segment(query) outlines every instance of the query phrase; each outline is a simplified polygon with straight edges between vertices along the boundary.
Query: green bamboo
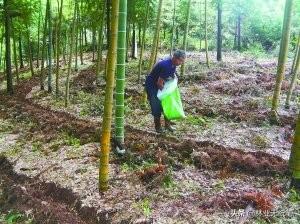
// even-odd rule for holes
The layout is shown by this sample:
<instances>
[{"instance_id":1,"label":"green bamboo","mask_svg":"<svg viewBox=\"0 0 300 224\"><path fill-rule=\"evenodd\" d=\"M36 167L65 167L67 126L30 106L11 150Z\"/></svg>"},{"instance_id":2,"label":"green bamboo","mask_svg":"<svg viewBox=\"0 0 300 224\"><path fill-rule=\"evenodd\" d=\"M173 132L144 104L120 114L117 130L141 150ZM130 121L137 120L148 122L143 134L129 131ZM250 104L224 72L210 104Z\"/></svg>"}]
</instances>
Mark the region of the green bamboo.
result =
<instances>
[{"instance_id":1,"label":"green bamboo","mask_svg":"<svg viewBox=\"0 0 300 224\"><path fill-rule=\"evenodd\" d=\"M272 107L272 120L276 122L278 121L277 112L278 107L279 103L279 98L281 91L282 82L284 78L285 67L288 51L288 47L290 35L291 19L292 10L293 6L293 0L286 0L286 1L283 26L282 31L282 35L280 49L278 61L277 74L276 83L273 96Z\"/></svg>"},{"instance_id":2,"label":"green bamboo","mask_svg":"<svg viewBox=\"0 0 300 224\"><path fill-rule=\"evenodd\" d=\"M126 45L126 32L127 10L127 0L119 0L119 11L118 34L118 41L117 58L117 62L116 85L116 90L115 95L116 99L115 118L115 136L117 141L122 144L124 143L124 102L125 80L125 73Z\"/></svg>"},{"instance_id":3,"label":"green bamboo","mask_svg":"<svg viewBox=\"0 0 300 224\"><path fill-rule=\"evenodd\" d=\"M69 91L70 77L71 73L72 59L72 55L73 53L75 34L77 21L76 23L76 16L78 8L78 3L79 2L75 1L74 12L73 16L73 20L72 25L70 39L69 37L70 43L69 55L68 62L68 67L65 90L65 107L67 107L69 103Z\"/></svg>"},{"instance_id":4,"label":"green bamboo","mask_svg":"<svg viewBox=\"0 0 300 224\"><path fill-rule=\"evenodd\" d=\"M18 64L17 53L16 40L15 35L15 31L12 32L13 45L14 61L15 68L15 72L17 80L17 83L19 83L19 69ZM14 30L13 24L11 20L12 28Z\"/></svg>"},{"instance_id":5,"label":"green bamboo","mask_svg":"<svg viewBox=\"0 0 300 224\"><path fill-rule=\"evenodd\" d=\"M158 41L160 28L161 20L161 15L163 0L159 0L158 12L157 13L156 22L155 31L152 43L152 47L151 54L149 62L148 70L149 72L151 71L153 66L155 63L155 58L158 45L157 43Z\"/></svg>"},{"instance_id":6,"label":"green bamboo","mask_svg":"<svg viewBox=\"0 0 300 224\"><path fill-rule=\"evenodd\" d=\"M41 90L44 90L44 72L45 68L46 50L46 45L47 29L48 13L48 9L49 5L47 3L46 8L45 17L43 31L43 39L42 48L41 63L40 80L40 84ZM21 54L20 56L21 59ZM21 49L20 52L21 53ZM21 45L20 46L21 48Z\"/></svg>"},{"instance_id":7,"label":"green bamboo","mask_svg":"<svg viewBox=\"0 0 300 224\"><path fill-rule=\"evenodd\" d=\"M51 93L52 91L52 24L51 7L51 1L49 0L47 2L48 6L49 4L48 9L49 10L48 13L48 47L48 92Z\"/></svg>"},{"instance_id":8,"label":"green bamboo","mask_svg":"<svg viewBox=\"0 0 300 224\"><path fill-rule=\"evenodd\" d=\"M299 181L300 181L300 115L298 115L297 123L296 124L296 128L295 132L290 156L289 161L289 168L292 174L292 179Z\"/></svg>"},{"instance_id":9,"label":"green bamboo","mask_svg":"<svg viewBox=\"0 0 300 224\"><path fill-rule=\"evenodd\" d=\"M208 47L207 32L207 0L205 0L205 48L206 58L206 62L208 69L210 66L208 52Z\"/></svg>"},{"instance_id":10,"label":"green bamboo","mask_svg":"<svg viewBox=\"0 0 300 224\"><path fill-rule=\"evenodd\" d=\"M290 84L287 95L285 105L286 108L289 108L290 106L290 102L293 91L295 87L296 81L296 80L298 76L300 65L300 51L298 50L297 51L297 55L295 55L296 60L295 62L295 66L293 70L292 68L292 76ZM298 46L296 47L298 48Z\"/></svg>"},{"instance_id":11,"label":"green bamboo","mask_svg":"<svg viewBox=\"0 0 300 224\"><path fill-rule=\"evenodd\" d=\"M149 14L149 10L150 2L148 1L147 0L146 15L144 19L143 29L142 40L142 41L139 58L139 64L138 77L138 81L139 83L141 79L142 67L142 62L144 51L145 43L146 31L147 25Z\"/></svg>"},{"instance_id":12,"label":"green bamboo","mask_svg":"<svg viewBox=\"0 0 300 224\"><path fill-rule=\"evenodd\" d=\"M110 36L109 42L107 71L107 75L105 93L104 110L102 126L101 137L101 151L100 156L99 177L99 190L104 191L108 190L109 166L110 141L111 137L112 108L113 106L113 95L116 61L117 42L118 32L118 18L119 4L119 0L115 0L110 4L112 5L111 12L112 14Z\"/></svg>"},{"instance_id":13,"label":"green bamboo","mask_svg":"<svg viewBox=\"0 0 300 224\"><path fill-rule=\"evenodd\" d=\"M63 0L61 0L59 10L59 16L57 24L56 35L56 92L56 97L60 96L59 95L59 65L60 47L60 34L62 18L63 6ZM59 0L57 2L59 7Z\"/></svg>"},{"instance_id":14,"label":"green bamboo","mask_svg":"<svg viewBox=\"0 0 300 224\"><path fill-rule=\"evenodd\" d=\"M189 0L188 3L186 15L185 29L183 41L183 48L186 53L187 47L187 43L188 33L190 17L191 0ZM185 73L185 64L184 62L181 66L181 75L182 77Z\"/></svg>"},{"instance_id":15,"label":"green bamboo","mask_svg":"<svg viewBox=\"0 0 300 224\"><path fill-rule=\"evenodd\" d=\"M103 5L101 18L98 33L98 44L97 55L96 72L96 83L99 84L100 82L100 74L102 58L103 40L103 30L105 14L106 6L107 1L106 0L102 0L102 5Z\"/></svg>"}]
</instances>

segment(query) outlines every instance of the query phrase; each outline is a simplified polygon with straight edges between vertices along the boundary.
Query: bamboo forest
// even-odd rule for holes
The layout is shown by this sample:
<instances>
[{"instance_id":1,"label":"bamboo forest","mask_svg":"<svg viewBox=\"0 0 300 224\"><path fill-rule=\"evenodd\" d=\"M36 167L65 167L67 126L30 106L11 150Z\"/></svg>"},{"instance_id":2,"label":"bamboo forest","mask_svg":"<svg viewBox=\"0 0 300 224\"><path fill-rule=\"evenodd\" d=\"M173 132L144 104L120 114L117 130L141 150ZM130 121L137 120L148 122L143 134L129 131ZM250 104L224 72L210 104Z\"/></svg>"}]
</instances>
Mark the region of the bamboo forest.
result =
<instances>
[{"instance_id":1,"label":"bamboo forest","mask_svg":"<svg viewBox=\"0 0 300 224\"><path fill-rule=\"evenodd\" d=\"M300 223L300 77L300 0L0 0L0 223L47 224L127 224L142 224L259 223Z\"/></svg>"}]
</instances>

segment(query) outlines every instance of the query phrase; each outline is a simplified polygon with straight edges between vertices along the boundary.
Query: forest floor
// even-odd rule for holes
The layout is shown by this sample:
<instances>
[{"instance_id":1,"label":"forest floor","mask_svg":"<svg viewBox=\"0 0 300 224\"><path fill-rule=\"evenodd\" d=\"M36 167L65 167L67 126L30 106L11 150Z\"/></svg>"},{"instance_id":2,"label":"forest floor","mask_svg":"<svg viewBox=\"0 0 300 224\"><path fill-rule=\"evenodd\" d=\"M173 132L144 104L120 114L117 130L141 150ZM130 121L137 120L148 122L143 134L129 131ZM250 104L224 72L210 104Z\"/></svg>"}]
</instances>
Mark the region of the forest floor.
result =
<instances>
[{"instance_id":1,"label":"forest floor","mask_svg":"<svg viewBox=\"0 0 300 224\"><path fill-rule=\"evenodd\" d=\"M105 82L102 76L100 86L96 85L95 68L88 53L85 57L84 65L80 65L78 72L74 72L71 83L71 102L68 108L64 107L63 94L58 98L46 91L39 91L39 77L29 77L28 72L23 74L21 83L16 86L16 94L11 97L2 92L0 99L0 221L11 220L18 222L37 223L300 223L299 205L300 197L294 191L290 191L287 164L290 151L297 110L297 97L289 110L284 109L283 104L289 80L289 68L282 87L283 91L279 113L280 125L270 125L269 115L276 71L276 59L258 59L233 52L224 54L223 63L211 62L210 68L206 67L203 53L191 53L186 60L186 75L179 78L179 85L187 118L176 122L176 132L159 135L155 133L148 105L142 106L143 85L137 82L137 61L131 60L127 67L127 80L125 110L126 114L126 133L125 146L128 154L121 156L111 153L110 177L110 189L105 193L98 193L98 168L99 146L103 107ZM64 92L64 84L66 77L66 69L62 69L60 83L60 92ZM295 96L299 94L300 88L296 87Z\"/></svg>"}]
</instances>

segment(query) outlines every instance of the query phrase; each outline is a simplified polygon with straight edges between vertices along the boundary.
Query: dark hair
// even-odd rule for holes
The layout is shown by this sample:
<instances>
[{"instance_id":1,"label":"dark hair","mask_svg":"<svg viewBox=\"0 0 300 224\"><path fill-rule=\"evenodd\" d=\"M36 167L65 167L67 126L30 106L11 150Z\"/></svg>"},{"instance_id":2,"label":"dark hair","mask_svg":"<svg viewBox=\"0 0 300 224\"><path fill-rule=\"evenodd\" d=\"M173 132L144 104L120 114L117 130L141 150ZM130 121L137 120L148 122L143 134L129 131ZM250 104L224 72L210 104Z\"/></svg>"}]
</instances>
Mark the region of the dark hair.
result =
<instances>
[{"instance_id":1,"label":"dark hair","mask_svg":"<svg viewBox=\"0 0 300 224\"><path fill-rule=\"evenodd\" d=\"M175 52L174 50L173 57L178 58L185 58L186 56L186 55L185 51L181 50L176 50Z\"/></svg>"}]
</instances>

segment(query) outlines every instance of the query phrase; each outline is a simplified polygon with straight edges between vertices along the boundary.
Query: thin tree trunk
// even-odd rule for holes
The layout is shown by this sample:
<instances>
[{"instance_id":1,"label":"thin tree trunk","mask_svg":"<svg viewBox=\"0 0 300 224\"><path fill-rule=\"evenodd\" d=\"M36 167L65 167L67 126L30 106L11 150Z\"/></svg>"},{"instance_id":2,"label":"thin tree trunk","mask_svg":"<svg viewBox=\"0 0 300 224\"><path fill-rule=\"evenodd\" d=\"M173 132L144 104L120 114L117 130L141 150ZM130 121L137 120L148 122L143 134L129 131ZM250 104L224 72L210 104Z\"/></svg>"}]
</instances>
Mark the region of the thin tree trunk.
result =
<instances>
[{"instance_id":1,"label":"thin tree trunk","mask_svg":"<svg viewBox=\"0 0 300 224\"><path fill-rule=\"evenodd\" d=\"M296 81L299 73L300 63L300 55L299 46L299 42L298 40L297 48L296 53L297 51L297 55L295 55L296 60L295 64L295 68L293 69L292 70L292 77L290 85L288 91L286 99L285 106L288 109L290 106L290 102L293 91L295 87Z\"/></svg>"},{"instance_id":2,"label":"thin tree trunk","mask_svg":"<svg viewBox=\"0 0 300 224\"><path fill-rule=\"evenodd\" d=\"M32 42L31 40L29 27L26 24L27 28L27 36L28 50L29 64L32 78L34 75L33 60L32 46Z\"/></svg>"},{"instance_id":3,"label":"thin tree trunk","mask_svg":"<svg viewBox=\"0 0 300 224\"><path fill-rule=\"evenodd\" d=\"M15 70L15 74L17 79L17 83L19 83L19 69L18 65L17 52L16 42L15 33L13 25L12 26L13 31L12 34L13 44L14 58ZM11 20L11 24L13 24L12 22Z\"/></svg>"},{"instance_id":4,"label":"thin tree trunk","mask_svg":"<svg viewBox=\"0 0 300 224\"><path fill-rule=\"evenodd\" d=\"M173 11L172 24L171 39L170 55L171 57L172 55L172 54L174 46L174 34L175 28L174 30L175 26L175 22L176 10L176 0L173 0Z\"/></svg>"},{"instance_id":5,"label":"thin tree trunk","mask_svg":"<svg viewBox=\"0 0 300 224\"><path fill-rule=\"evenodd\" d=\"M56 97L60 96L59 95L59 65L60 47L60 41L61 33L60 35L61 29L62 16L63 8L63 0L61 0L60 5L59 12L59 16L57 25L56 40ZM57 0L58 6L59 4L59 0Z\"/></svg>"},{"instance_id":6,"label":"thin tree trunk","mask_svg":"<svg viewBox=\"0 0 300 224\"><path fill-rule=\"evenodd\" d=\"M106 21L107 35L106 33L107 41L107 48L109 47L110 29L110 19L111 21L110 14L111 0L105 0L107 1L106 4Z\"/></svg>"},{"instance_id":7,"label":"thin tree trunk","mask_svg":"<svg viewBox=\"0 0 300 224\"><path fill-rule=\"evenodd\" d=\"M282 31L282 35L280 49L278 61L277 74L276 82L274 92L272 104L272 111L271 120L276 123L278 122L277 111L279 103L279 98L281 91L282 82L284 78L285 66L286 61L288 52L288 47L290 35L291 17L292 12L293 0L286 0L284 19Z\"/></svg>"},{"instance_id":8,"label":"thin tree trunk","mask_svg":"<svg viewBox=\"0 0 300 224\"><path fill-rule=\"evenodd\" d=\"M92 61L95 62L95 58L96 44L96 31L95 27L93 27L92 32L92 46L93 52L92 57Z\"/></svg>"},{"instance_id":9,"label":"thin tree trunk","mask_svg":"<svg viewBox=\"0 0 300 224\"><path fill-rule=\"evenodd\" d=\"M145 45L145 41L147 25L148 21L149 13L149 3L150 5L149 1L147 1L146 14L146 15L144 19L143 30L142 38L142 42L140 52L139 63L138 80L139 84L140 83L142 70L142 62L143 56Z\"/></svg>"},{"instance_id":10,"label":"thin tree trunk","mask_svg":"<svg viewBox=\"0 0 300 224\"><path fill-rule=\"evenodd\" d=\"M128 49L130 44L129 43L130 39L129 36L131 29L130 30L130 25L127 20L127 27L126 31L127 29L126 38L126 62L130 61L129 60L129 58L128 54L129 50Z\"/></svg>"},{"instance_id":11,"label":"thin tree trunk","mask_svg":"<svg viewBox=\"0 0 300 224\"><path fill-rule=\"evenodd\" d=\"M108 53L107 75L107 79L105 91L104 112L102 125L101 140L100 166L99 169L99 191L108 191L109 157L110 150L111 128L112 116L113 98L114 80L115 76L116 58L117 42L118 24L118 20L119 0L113 0L112 3L112 11L111 32L110 43Z\"/></svg>"},{"instance_id":12,"label":"thin tree trunk","mask_svg":"<svg viewBox=\"0 0 300 224\"><path fill-rule=\"evenodd\" d=\"M48 30L49 28L48 35L48 92L51 93L52 91L52 24L51 7L51 2L52 1L48 0L48 5L49 3L48 10Z\"/></svg>"},{"instance_id":13,"label":"thin tree trunk","mask_svg":"<svg viewBox=\"0 0 300 224\"><path fill-rule=\"evenodd\" d=\"M72 24L71 33L69 40L70 42L70 46L68 62L68 68L66 80L65 93L65 107L68 107L69 103L69 87L71 71L72 61L73 51L75 39L75 35L77 22L77 15L78 5L78 1L75 1L74 11L73 16L73 20Z\"/></svg>"},{"instance_id":14,"label":"thin tree trunk","mask_svg":"<svg viewBox=\"0 0 300 224\"><path fill-rule=\"evenodd\" d=\"M102 58L103 39L104 22L106 6L106 0L102 0L103 5L102 14L102 15L98 32L98 43L97 56L96 73L96 82L99 86L100 82L100 74Z\"/></svg>"},{"instance_id":15,"label":"thin tree trunk","mask_svg":"<svg viewBox=\"0 0 300 224\"><path fill-rule=\"evenodd\" d=\"M84 32L83 34L84 30L82 20L81 15L82 17L81 13L83 12L83 1L81 0L80 3L80 10L79 17L80 31L79 29L80 34L80 38L79 42L80 40L79 46L80 44L80 60L82 66L83 64L83 40Z\"/></svg>"},{"instance_id":16,"label":"thin tree trunk","mask_svg":"<svg viewBox=\"0 0 300 224\"><path fill-rule=\"evenodd\" d=\"M238 21L237 32L237 45L238 51L241 51L241 16L239 13L238 17Z\"/></svg>"},{"instance_id":17,"label":"thin tree trunk","mask_svg":"<svg viewBox=\"0 0 300 224\"><path fill-rule=\"evenodd\" d=\"M236 50L237 48L237 35L238 31L237 33L238 27L238 25L236 24L238 24L236 20L235 28L234 41L233 49Z\"/></svg>"},{"instance_id":18,"label":"thin tree trunk","mask_svg":"<svg viewBox=\"0 0 300 224\"><path fill-rule=\"evenodd\" d=\"M300 34L299 32L297 43L294 57L293 62L291 69L291 74L294 72L296 64L298 52L300 47Z\"/></svg>"},{"instance_id":19,"label":"thin tree trunk","mask_svg":"<svg viewBox=\"0 0 300 224\"><path fill-rule=\"evenodd\" d=\"M47 3L46 7L45 18L43 30L43 35L42 52L41 65L40 78L40 82L41 90L44 90L44 76L45 68L44 70L45 65L46 55L46 45L47 29L48 13L48 9L49 5Z\"/></svg>"},{"instance_id":20,"label":"thin tree trunk","mask_svg":"<svg viewBox=\"0 0 300 224\"><path fill-rule=\"evenodd\" d=\"M2 64L3 50L3 43L4 35L1 36L0 45L0 68Z\"/></svg>"},{"instance_id":21,"label":"thin tree trunk","mask_svg":"<svg viewBox=\"0 0 300 224\"><path fill-rule=\"evenodd\" d=\"M208 68L210 67L209 63L208 48L207 32L207 0L205 0L205 45L206 59L206 63Z\"/></svg>"},{"instance_id":22,"label":"thin tree trunk","mask_svg":"<svg viewBox=\"0 0 300 224\"><path fill-rule=\"evenodd\" d=\"M156 22L155 31L152 44L151 56L149 62L148 71L150 72L152 68L155 63L155 57L157 49L157 44L159 36L161 17L162 6L163 0L159 0L158 12L157 13Z\"/></svg>"},{"instance_id":23,"label":"thin tree trunk","mask_svg":"<svg viewBox=\"0 0 300 224\"><path fill-rule=\"evenodd\" d=\"M13 87L13 82L11 66L11 46L10 42L11 30L11 20L9 14L9 7L8 0L4 0L3 5L4 10L4 14L5 34L5 48L6 46L5 55L6 69L7 87L7 92L9 95L13 95L14 92Z\"/></svg>"},{"instance_id":24,"label":"thin tree trunk","mask_svg":"<svg viewBox=\"0 0 300 224\"><path fill-rule=\"evenodd\" d=\"M79 39L78 34L79 36L78 30L80 30L79 25L80 27L79 20L79 9L77 9L76 16L76 27L75 36L76 34L75 39L75 70L77 73L78 69L78 43Z\"/></svg>"},{"instance_id":25,"label":"thin tree trunk","mask_svg":"<svg viewBox=\"0 0 300 224\"><path fill-rule=\"evenodd\" d=\"M36 67L39 68L39 58L40 54L39 56L40 52L40 33L41 19L41 15L42 17L41 12L41 0L40 2L40 8L38 22L38 33L37 48L37 62Z\"/></svg>"},{"instance_id":26,"label":"thin tree trunk","mask_svg":"<svg viewBox=\"0 0 300 224\"><path fill-rule=\"evenodd\" d=\"M160 29L161 16L163 0L159 0L158 10L157 13L156 22L155 31L152 44L151 54L148 67L148 73L150 73L154 64L155 64L156 59L157 55L157 50L159 37ZM143 92L142 100L142 104L145 105L146 105L147 101L147 95L145 89Z\"/></svg>"},{"instance_id":27,"label":"thin tree trunk","mask_svg":"<svg viewBox=\"0 0 300 224\"><path fill-rule=\"evenodd\" d=\"M217 41L217 61L221 61L222 59L222 5L221 0L218 0L218 24Z\"/></svg>"},{"instance_id":28,"label":"thin tree trunk","mask_svg":"<svg viewBox=\"0 0 300 224\"><path fill-rule=\"evenodd\" d=\"M21 69L24 68L23 56L22 47L22 37L20 32L19 37L19 53L20 63L20 67Z\"/></svg>"},{"instance_id":29,"label":"thin tree trunk","mask_svg":"<svg viewBox=\"0 0 300 224\"><path fill-rule=\"evenodd\" d=\"M133 59L137 59L137 47L136 36L136 32L135 23L133 23L132 36L132 44L131 48L132 46L131 56Z\"/></svg>"},{"instance_id":30,"label":"thin tree trunk","mask_svg":"<svg viewBox=\"0 0 300 224\"><path fill-rule=\"evenodd\" d=\"M183 48L186 53L187 47L188 32L189 28L190 12L191 4L191 0L189 0L188 3L186 16L185 29L184 37L183 42ZM182 77L185 73L185 64L184 62L181 66L181 75Z\"/></svg>"}]
</instances>

